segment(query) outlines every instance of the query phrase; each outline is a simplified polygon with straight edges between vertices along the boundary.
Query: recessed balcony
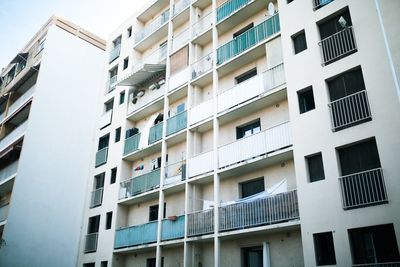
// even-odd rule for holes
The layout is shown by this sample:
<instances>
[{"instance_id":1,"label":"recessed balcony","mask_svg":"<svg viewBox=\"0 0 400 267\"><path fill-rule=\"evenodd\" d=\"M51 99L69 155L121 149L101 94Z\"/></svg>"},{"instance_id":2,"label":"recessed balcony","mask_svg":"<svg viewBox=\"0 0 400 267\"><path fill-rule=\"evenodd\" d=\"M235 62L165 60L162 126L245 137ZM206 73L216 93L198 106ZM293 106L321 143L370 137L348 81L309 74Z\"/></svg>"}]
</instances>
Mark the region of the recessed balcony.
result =
<instances>
[{"instance_id":1,"label":"recessed balcony","mask_svg":"<svg viewBox=\"0 0 400 267\"><path fill-rule=\"evenodd\" d=\"M128 199L153 190L159 188L160 182L160 169L156 169L149 172L130 179L125 181L121 182L120 186L119 197L120 200L124 199Z\"/></svg>"},{"instance_id":2,"label":"recessed balcony","mask_svg":"<svg viewBox=\"0 0 400 267\"><path fill-rule=\"evenodd\" d=\"M24 136L27 129L28 123L28 122L26 119L25 121L18 125L9 132L5 137L0 140L0 150L2 150L23 137Z\"/></svg>"},{"instance_id":3,"label":"recessed balcony","mask_svg":"<svg viewBox=\"0 0 400 267\"><path fill-rule=\"evenodd\" d=\"M210 164L210 160L214 159L214 154L212 150L210 151L203 152L192 157L188 160L189 166L188 172L189 178L190 178L209 173L213 171L213 164Z\"/></svg>"},{"instance_id":4,"label":"recessed balcony","mask_svg":"<svg viewBox=\"0 0 400 267\"><path fill-rule=\"evenodd\" d=\"M187 111L183 111L168 119L167 120L167 136L169 136L179 132L187 127Z\"/></svg>"},{"instance_id":5,"label":"recessed balcony","mask_svg":"<svg viewBox=\"0 0 400 267\"><path fill-rule=\"evenodd\" d=\"M189 121L189 125L194 125L201 122L205 121L213 116L213 109L214 101L213 99L209 99L191 108Z\"/></svg>"},{"instance_id":6,"label":"recessed balcony","mask_svg":"<svg viewBox=\"0 0 400 267\"><path fill-rule=\"evenodd\" d=\"M5 180L16 175L18 167L18 163L19 161L17 160L0 170L0 185Z\"/></svg>"},{"instance_id":7,"label":"recessed balcony","mask_svg":"<svg viewBox=\"0 0 400 267\"><path fill-rule=\"evenodd\" d=\"M212 52L208 54L207 54L193 63L191 66L191 83L198 86L204 86L211 83L212 81L212 70L211 72L213 65L213 56Z\"/></svg>"},{"instance_id":8,"label":"recessed balcony","mask_svg":"<svg viewBox=\"0 0 400 267\"><path fill-rule=\"evenodd\" d=\"M163 219L161 223L162 225L161 240L164 241L168 240L179 239L184 237L185 223L185 217L186 216L183 215L179 216L169 216L169 218L165 219Z\"/></svg>"},{"instance_id":9,"label":"recessed balcony","mask_svg":"<svg viewBox=\"0 0 400 267\"><path fill-rule=\"evenodd\" d=\"M172 53L174 53L186 45L187 45L190 36L189 35L189 27L181 32L173 36L172 41Z\"/></svg>"},{"instance_id":10,"label":"recessed balcony","mask_svg":"<svg viewBox=\"0 0 400 267\"><path fill-rule=\"evenodd\" d=\"M206 209L208 210L203 210L192 212L187 214L187 218L188 222L187 221L188 228L187 233L188 237L204 235L213 233L214 231L214 209Z\"/></svg>"},{"instance_id":11,"label":"recessed balcony","mask_svg":"<svg viewBox=\"0 0 400 267\"><path fill-rule=\"evenodd\" d=\"M212 12L211 12L202 17L197 21L192 24L192 34L191 39L192 37L192 42L200 45L203 46L211 42L212 38L212 30L211 32L213 20L212 19Z\"/></svg>"},{"instance_id":12,"label":"recessed balcony","mask_svg":"<svg viewBox=\"0 0 400 267\"><path fill-rule=\"evenodd\" d=\"M124 150L123 155L125 156L138 150L140 140L141 136L141 133L138 133L125 139L124 146Z\"/></svg>"},{"instance_id":13,"label":"recessed balcony","mask_svg":"<svg viewBox=\"0 0 400 267\"><path fill-rule=\"evenodd\" d=\"M186 162L187 161L184 160L169 164L168 163L165 167L165 173L164 186L168 186L166 187L172 186L181 182L185 180L186 178Z\"/></svg>"},{"instance_id":14,"label":"recessed balcony","mask_svg":"<svg viewBox=\"0 0 400 267\"><path fill-rule=\"evenodd\" d=\"M127 227L116 230L115 236L114 249L118 249L147 244L157 242L157 225L159 224L155 221L144 224Z\"/></svg>"},{"instance_id":15,"label":"recessed balcony","mask_svg":"<svg viewBox=\"0 0 400 267\"><path fill-rule=\"evenodd\" d=\"M8 117L12 116L25 105L27 104L27 102L32 100L33 96L35 91L34 88L31 88L25 92L12 103L11 104L8 108L7 112L8 113L4 112L0 115L0 121L2 121Z\"/></svg>"},{"instance_id":16,"label":"recessed balcony","mask_svg":"<svg viewBox=\"0 0 400 267\"><path fill-rule=\"evenodd\" d=\"M149 137L148 144L150 145L162 139L163 122L161 122L151 127L149 133Z\"/></svg>"}]
</instances>

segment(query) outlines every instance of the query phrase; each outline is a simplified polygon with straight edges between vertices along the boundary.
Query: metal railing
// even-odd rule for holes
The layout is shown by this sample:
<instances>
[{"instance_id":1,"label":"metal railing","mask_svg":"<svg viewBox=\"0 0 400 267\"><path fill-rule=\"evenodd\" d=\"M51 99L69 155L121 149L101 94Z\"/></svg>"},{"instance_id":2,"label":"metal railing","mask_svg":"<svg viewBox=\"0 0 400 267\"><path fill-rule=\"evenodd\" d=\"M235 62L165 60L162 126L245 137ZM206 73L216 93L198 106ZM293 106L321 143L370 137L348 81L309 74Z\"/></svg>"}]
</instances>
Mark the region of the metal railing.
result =
<instances>
[{"instance_id":1,"label":"metal railing","mask_svg":"<svg viewBox=\"0 0 400 267\"><path fill-rule=\"evenodd\" d=\"M185 129L187 126L187 111L183 111L168 119L167 120L167 136L178 132L181 130Z\"/></svg>"},{"instance_id":2,"label":"metal railing","mask_svg":"<svg viewBox=\"0 0 400 267\"><path fill-rule=\"evenodd\" d=\"M389 262L375 263L357 264L353 264L352 267L400 267L400 261L396 261L398 262Z\"/></svg>"},{"instance_id":3,"label":"metal railing","mask_svg":"<svg viewBox=\"0 0 400 267\"><path fill-rule=\"evenodd\" d=\"M124 155L130 154L131 153L137 150L138 150L139 143L140 141L141 133L138 133L125 139L124 146Z\"/></svg>"},{"instance_id":4,"label":"metal railing","mask_svg":"<svg viewBox=\"0 0 400 267\"><path fill-rule=\"evenodd\" d=\"M212 69L213 63L213 56L212 52L203 57L198 60L191 65L191 74L192 72L191 78L194 79L198 77Z\"/></svg>"},{"instance_id":5,"label":"metal railing","mask_svg":"<svg viewBox=\"0 0 400 267\"><path fill-rule=\"evenodd\" d=\"M159 187L160 183L160 169L157 169L138 176L125 181L121 182L120 186L120 190L119 199L123 199L138 195L155 189Z\"/></svg>"},{"instance_id":6,"label":"metal railing","mask_svg":"<svg viewBox=\"0 0 400 267\"><path fill-rule=\"evenodd\" d=\"M187 214L188 226L187 235L189 236L193 236L209 234L214 232L214 209L209 209L207 210L203 210L190 213Z\"/></svg>"},{"instance_id":7,"label":"metal railing","mask_svg":"<svg viewBox=\"0 0 400 267\"><path fill-rule=\"evenodd\" d=\"M17 173L18 166L18 162L20 161L17 160L0 170L0 182Z\"/></svg>"},{"instance_id":8,"label":"metal railing","mask_svg":"<svg viewBox=\"0 0 400 267\"><path fill-rule=\"evenodd\" d=\"M321 47L322 57L322 61L323 59L322 65L327 65L356 51L357 51L357 47L353 27L349 26L338 32L324 39L319 42L319 46Z\"/></svg>"},{"instance_id":9,"label":"metal railing","mask_svg":"<svg viewBox=\"0 0 400 267\"><path fill-rule=\"evenodd\" d=\"M263 131L240 139L225 145L219 147L218 150L219 168L221 168L260 156L282 149L286 148L292 145L290 122L286 122Z\"/></svg>"},{"instance_id":10,"label":"metal railing","mask_svg":"<svg viewBox=\"0 0 400 267\"><path fill-rule=\"evenodd\" d=\"M251 1L249 0L229 0L217 8L217 22L219 22L241 8L246 5Z\"/></svg>"},{"instance_id":11,"label":"metal railing","mask_svg":"<svg viewBox=\"0 0 400 267\"><path fill-rule=\"evenodd\" d=\"M170 240L174 239L183 238L184 237L185 221L185 217L186 216L183 215L179 216L171 216L167 219L163 219L161 223L162 223L162 227L161 240Z\"/></svg>"},{"instance_id":12,"label":"metal railing","mask_svg":"<svg viewBox=\"0 0 400 267\"><path fill-rule=\"evenodd\" d=\"M344 176L339 178L342 195L343 209L349 209L356 208L368 205L372 205L382 203L386 203L388 200L385 184L383 172L381 168L373 169Z\"/></svg>"},{"instance_id":13,"label":"metal railing","mask_svg":"<svg viewBox=\"0 0 400 267\"><path fill-rule=\"evenodd\" d=\"M106 163L107 162L108 148L109 147L104 147L106 148L101 149L96 152L95 165L95 167L97 167Z\"/></svg>"},{"instance_id":14,"label":"metal railing","mask_svg":"<svg viewBox=\"0 0 400 267\"><path fill-rule=\"evenodd\" d=\"M114 248L117 249L127 247L153 243L157 241L157 221L153 221L155 222L150 222L145 224L132 226L131 227L123 228L116 230Z\"/></svg>"},{"instance_id":15,"label":"metal railing","mask_svg":"<svg viewBox=\"0 0 400 267\"><path fill-rule=\"evenodd\" d=\"M119 57L121 48L121 44L118 44L113 47L113 48L110 52L110 56L109 61L110 63L115 60L115 59Z\"/></svg>"},{"instance_id":16,"label":"metal railing","mask_svg":"<svg viewBox=\"0 0 400 267\"><path fill-rule=\"evenodd\" d=\"M220 231L225 231L245 228L284 222L296 219L299 219L299 210L298 205L297 190L291 191L253 200L228 205L219 208L220 215L219 220L219 227Z\"/></svg>"},{"instance_id":17,"label":"metal railing","mask_svg":"<svg viewBox=\"0 0 400 267\"><path fill-rule=\"evenodd\" d=\"M189 41L189 28L188 28L183 31L179 33L178 34L173 36L172 43L172 52L174 52L176 51Z\"/></svg>"},{"instance_id":18,"label":"metal railing","mask_svg":"<svg viewBox=\"0 0 400 267\"><path fill-rule=\"evenodd\" d=\"M102 204L103 192L103 188L99 188L91 192L91 197L90 208L93 208L101 205Z\"/></svg>"},{"instance_id":19,"label":"metal railing","mask_svg":"<svg viewBox=\"0 0 400 267\"><path fill-rule=\"evenodd\" d=\"M326 5L332 2L333 1L335 0L313 0L314 11L315 10L321 8L321 7Z\"/></svg>"},{"instance_id":20,"label":"metal railing","mask_svg":"<svg viewBox=\"0 0 400 267\"><path fill-rule=\"evenodd\" d=\"M189 124L192 125L199 122L207 119L212 117L213 113L213 106L214 102L213 99L209 99L191 108L190 116L189 120Z\"/></svg>"},{"instance_id":21,"label":"metal railing","mask_svg":"<svg viewBox=\"0 0 400 267\"><path fill-rule=\"evenodd\" d=\"M173 15L174 16L178 15L180 13L190 5L190 0L180 0L178 3L174 4Z\"/></svg>"},{"instance_id":22,"label":"metal railing","mask_svg":"<svg viewBox=\"0 0 400 267\"><path fill-rule=\"evenodd\" d=\"M168 10L164 11L161 15L153 20L150 24L146 26L135 35L135 44L139 43L140 42L148 36L150 35L162 26L168 21L170 13L168 8Z\"/></svg>"},{"instance_id":23,"label":"metal railing","mask_svg":"<svg viewBox=\"0 0 400 267\"><path fill-rule=\"evenodd\" d=\"M339 99L331 102L328 105L330 109L332 124L332 130L334 131L342 129L353 125L360 122L371 118L371 113L367 94L366 89Z\"/></svg>"},{"instance_id":24,"label":"metal railing","mask_svg":"<svg viewBox=\"0 0 400 267\"><path fill-rule=\"evenodd\" d=\"M149 145L158 141L162 139L163 122L160 122L150 128L149 134L149 138L148 143Z\"/></svg>"},{"instance_id":25,"label":"metal railing","mask_svg":"<svg viewBox=\"0 0 400 267\"><path fill-rule=\"evenodd\" d=\"M158 64L164 60L166 59L167 53L167 45L165 42L165 44L156 49L156 50L149 55L142 59L137 62L133 67L133 73L135 73L137 72L144 67L145 64Z\"/></svg>"},{"instance_id":26,"label":"metal railing","mask_svg":"<svg viewBox=\"0 0 400 267\"><path fill-rule=\"evenodd\" d=\"M186 162L187 161L183 160L182 161L176 162L165 166L165 177L164 184L166 185L174 183L181 181L184 181L186 178Z\"/></svg>"},{"instance_id":27,"label":"metal railing","mask_svg":"<svg viewBox=\"0 0 400 267\"><path fill-rule=\"evenodd\" d=\"M4 149L7 146L14 142L18 139L24 135L27 129L28 124L28 120L25 120L24 122L19 125L6 135L5 136L4 138L0 140L0 149Z\"/></svg>"},{"instance_id":28,"label":"metal railing","mask_svg":"<svg viewBox=\"0 0 400 267\"><path fill-rule=\"evenodd\" d=\"M284 63L281 63L267 70L263 73L264 77L263 76L265 92L266 91L268 91L286 83L286 81L284 69Z\"/></svg>"},{"instance_id":29,"label":"metal railing","mask_svg":"<svg viewBox=\"0 0 400 267\"><path fill-rule=\"evenodd\" d=\"M32 88L28 90L22 95L13 103L12 103L8 109L7 114L5 114L5 112L2 114L1 119L3 119L10 114L11 114L17 110L19 108L29 99L33 96L35 90L33 89L35 88Z\"/></svg>"},{"instance_id":30,"label":"metal railing","mask_svg":"<svg viewBox=\"0 0 400 267\"><path fill-rule=\"evenodd\" d=\"M110 77L109 81L107 83L107 88L108 92L110 92L114 90L117 84L117 81L118 77L119 76L115 75L111 77Z\"/></svg>"},{"instance_id":31,"label":"metal railing","mask_svg":"<svg viewBox=\"0 0 400 267\"><path fill-rule=\"evenodd\" d=\"M210 164L210 160L213 160L214 155L214 151L212 150L210 151L206 151L189 158L189 166L188 173L189 177L194 177L203 174L207 173L213 170L213 164Z\"/></svg>"},{"instance_id":32,"label":"metal railing","mask_svg":"<svg viewBox=\"0 0 400 267\"><path fill-rule=\"evenodd\" d=\"M212 12L209 13L201 18L192 25L192 38L194 38L212 27Z\"/></svg>"},{"instance_id":33,"label":"metal railing","mask_svg":"<svg viewBox=\"0 0 400 267\"><path fill-rule=\"evenodd\" d=\"M0 222L7 220L9 208L9 203L7 203L1 206L0 207Z\"/></svg>"},{"instance_id":34,"label":"metal railing","mask_svg":"<svg viewBox=\"0 0 400 267\"><path fill-rule=\"evenodd\" d=\"M85 247L84 251L85 253L94 252L97 250L98 236L98 232L95 233L87 234L85 240Z\"/></svg>"},{"instance_id":35,"label":"metal railing","mask_svg":"<svg viewBox=\"0 0 400 267\"><path fill-rule=\"evenodd\" d=\"M221 46L217 50L217 66L227 61L237 55L247 50L271 36L276 33L280 31L279 13L274 15L258 25L246 31L227 43Z\"/></svg>"}]
</instances>

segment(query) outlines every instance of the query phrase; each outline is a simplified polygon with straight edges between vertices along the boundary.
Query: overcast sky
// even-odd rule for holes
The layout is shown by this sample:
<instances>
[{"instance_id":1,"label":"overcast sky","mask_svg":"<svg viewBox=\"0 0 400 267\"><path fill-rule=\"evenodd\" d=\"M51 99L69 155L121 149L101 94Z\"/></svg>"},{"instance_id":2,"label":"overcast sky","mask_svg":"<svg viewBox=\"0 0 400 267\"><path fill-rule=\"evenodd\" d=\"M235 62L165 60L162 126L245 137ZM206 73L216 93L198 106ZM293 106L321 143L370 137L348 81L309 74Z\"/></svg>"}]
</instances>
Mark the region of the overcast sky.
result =
<instances>
[{"instance_id":1,"label":"overcast sky","mask_svg":"<svg viewBox=\"0 0 400 267\"><path fill-rule=\"evenodd\" d=\"M0 0L0 25L1 29L0 46L0 69L9 63L13 58L48 19L53 14L58 15L105 39L107 39L109 33L112 31L149 0Z\"/></svg>"}]
</instances>

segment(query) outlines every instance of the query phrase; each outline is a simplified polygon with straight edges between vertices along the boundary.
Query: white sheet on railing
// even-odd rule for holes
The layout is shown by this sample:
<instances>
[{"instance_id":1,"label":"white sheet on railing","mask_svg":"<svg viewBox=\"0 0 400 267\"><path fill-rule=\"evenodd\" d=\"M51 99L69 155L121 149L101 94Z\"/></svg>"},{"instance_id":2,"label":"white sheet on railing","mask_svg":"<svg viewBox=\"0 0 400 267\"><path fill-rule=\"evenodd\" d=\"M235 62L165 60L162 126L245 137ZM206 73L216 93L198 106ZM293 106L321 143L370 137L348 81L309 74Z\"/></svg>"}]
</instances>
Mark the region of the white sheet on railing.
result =
<instances>
[{"instance_id":1,"label":"white sheet on railing","mask_svg":"<svg viewBox=\"0 0 400 267\"><path fill-rule=\"evenodd\" d=\"M154 124L154 122L158 115L158 112L157 114L153 114L142 129L139 143L138 147L139 149L144 148L148 146L148 140L150 129Z\"/></svg>"}]
</instances>

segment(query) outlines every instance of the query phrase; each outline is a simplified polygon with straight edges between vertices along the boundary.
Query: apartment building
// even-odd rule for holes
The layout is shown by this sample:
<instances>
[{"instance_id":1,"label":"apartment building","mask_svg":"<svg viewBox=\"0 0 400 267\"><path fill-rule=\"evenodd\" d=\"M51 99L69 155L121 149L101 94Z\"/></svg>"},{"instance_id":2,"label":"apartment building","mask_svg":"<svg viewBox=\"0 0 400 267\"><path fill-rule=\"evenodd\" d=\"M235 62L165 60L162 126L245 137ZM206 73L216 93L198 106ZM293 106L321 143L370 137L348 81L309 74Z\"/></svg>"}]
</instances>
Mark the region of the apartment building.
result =
<instances>
[{"instance_id":1,"label":"apartment building","mask_svg":"<svg viewBox=\"0 0 400 267\"><path fill-rule=\"evenodd\" d=\"M54 16L50 18L25 46L1 72L0 127L0 266L18 267L27 266L62 266L69 267L77 264L78 250L87 182L90 172L91 150L96 121L95 117L97 104L100 98L99 89L104 87L100 78L103 72L105 47L105 41L65 19Z\"/></svg>"},{"instance_id":2,"label":"apartment building","mask_svg":"<svg viewBox=\"0 0 400 267\"><path fill-rule=\"evenodd\" d=\"M231 0L225 1L211 0L152 1L122 24L109 38L107 83L101 103L94 150L96 154L88 184L79 265L84 267L129 266L253 267L268 266L400 266L399 246L400 240L400 192L398 155L400 147L398 136L400 128L399 53L398 2L387 0Z\"/></svg>"}]
</instances>

